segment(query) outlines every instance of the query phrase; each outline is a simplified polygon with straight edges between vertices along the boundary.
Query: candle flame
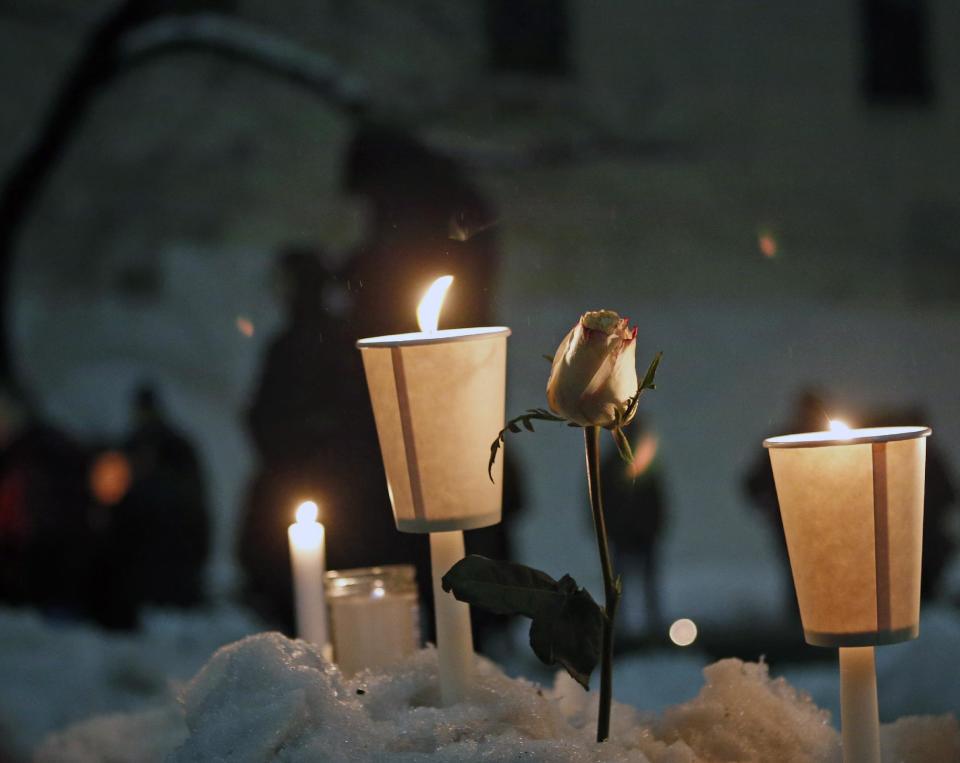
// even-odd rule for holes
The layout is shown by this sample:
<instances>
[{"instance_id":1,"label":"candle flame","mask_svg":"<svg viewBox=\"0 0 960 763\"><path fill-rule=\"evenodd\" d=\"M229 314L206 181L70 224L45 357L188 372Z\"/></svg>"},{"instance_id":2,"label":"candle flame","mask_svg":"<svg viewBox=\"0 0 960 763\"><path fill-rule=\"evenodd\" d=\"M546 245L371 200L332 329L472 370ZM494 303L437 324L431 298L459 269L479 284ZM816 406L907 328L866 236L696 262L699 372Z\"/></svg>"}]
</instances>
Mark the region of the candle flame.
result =
<instances>
[{"instance_id":1,"label":"candle flame","mask_svg":"<svg viewBox=\"0 0 960 763\"><path fill-rule=\"evenodd\" d=\"M437 331L440 311L447 291L453 280L453 276L445 275L436 279L427 290L420 302L417 309L417 320L421 331L425 333L433 333Z\"/></svg>"},{"instance_id":2,"label":"candle flame","mask_svg":"<svg viewBox=\"0 0 960 763\"><path fill-rule=\"evenodd\" d=\"M308 500L301 503L296 510L296 522L302 524L307 524L316 522L318 515L318 505L313 500Z\"/></svg>"},{"instance_id":3,"label":"candle flame","mask_svg":"<svg viewBox=\"0 0 960 763\"><path fill-rule=\"evenodd\" d=\"M852 429L842 420L838 419L829 419L829 430L840 435L849 435Z\"/></svg>"}]
</instances>

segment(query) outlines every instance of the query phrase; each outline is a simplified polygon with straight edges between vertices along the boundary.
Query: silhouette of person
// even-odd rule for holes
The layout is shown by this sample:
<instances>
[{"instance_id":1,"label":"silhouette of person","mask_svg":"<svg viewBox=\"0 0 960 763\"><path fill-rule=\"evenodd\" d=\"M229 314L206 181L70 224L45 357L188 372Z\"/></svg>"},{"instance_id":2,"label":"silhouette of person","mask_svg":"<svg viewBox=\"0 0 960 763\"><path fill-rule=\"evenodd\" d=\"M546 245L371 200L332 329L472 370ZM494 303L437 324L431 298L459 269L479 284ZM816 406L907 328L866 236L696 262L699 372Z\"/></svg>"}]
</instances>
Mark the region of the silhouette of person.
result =
<instances>
[{"instance_id":1,"label":"silhouette of person","mask_svg":"<svg viewBox=\"0 0 960 763\"><path fill-rule=\"evenodd\" d=\"M660 602L659 577L659 547L667 522L668 508L661 461L658 457L658 439L638 417L637 426L638 433L632 463L626 465L615 449L604 457L601 468L604 508L609 540L617 569L625 573L625 578L629 580L628 570L637 569L642 570L646 631L659 634L663 623ZM627 603L631 588L626 586L623 604Z\"/></svg>"},{"instance_id":2,"label":"silhouette of person","mask_svg":"<svg viewBox=\"0 0 960 763\"><path fill-rule=\"evenodd\" d=\"M355 343L358 338L417 330L415 311L420 296L434 278L448 273L456 277L441 318L445 326L489 325L497 260L492 231L479 229L489 224L489 209L455 165L402 132L377 126L362 126L348 148L343 177L343 190L369 203L369 218L365 236L339 273L325 268L316 248L289 248L280 255L277 271L279 290L286 313L285 325L270 345L247 419L260 464L249 491L240 540L240 560L246 575L246 599L261 615L293 632L292 586L286 529L300 500L316 499L327 534L327 566L340 569L391 563L415 564L426 635L430 639L433 620L428 538L396 531L361 359ZM466 543L499 550L507 549L506 528L497 527ZM324 302L324 290L336 283L346 287L349 305L343 315Z\"/></svg>"},{"instance_id":3,"label":"silhouette of person","mask_svg":"<svg viewBox=\"0 0 960 763\"><path fill-rule=\"evenodd\" d=\"M447 274L455 276L441 312L441 327L466 327L492 324L494 286L499 263L494 212L454 160L439 154L400 129L373 124L360 126L348 150L343 183L346 192L367 202L369 218L365 236L348 261L342 275L353 299L351 338L417 331L416 308L421 295L435 278ZM511 527L522 510L523 498L520 475L513 458L508 455L504 472L503 521L497 525L465 533L467 551L497 558L511 558ZM423 606L428 613L432 605L428 551L423 538L416 548L423 549L417 568ZM478 645L492 631L504 623L504 619L474 610L473 617ZM426 617L428 634L433 625L433 617ZM375 464L382 473L378 454Z\"/></svg>"},{"instance_id":4,"label":"silhouette of person","mask_svg":"<svg viewBox=\"0 0 960 763\"><path fill-rule=\"evenodd\" d=\"M465 532L465 550L467 554L476 554L499 560L515 560L513 539L516 523L525 508L525 498L520 471L513 456L507 456L504 461L503 486L502 521L498 524ZM511 616L497 615L480 608L472 608L471 613L472 626L475 649L483 651L492 644L498 634L508 633Z\"/></svg>"},{"instance_id":5,"label":"silhouette of person","mask_svg":"<svg viewBox=\"0 0 960 763\"><path fill-rule=\"evenodd\" d=\"M84 481L84 458L81 449L61 432L42 420L26 399L6 386L0 386L0 601L11 604L36 606L51 616L77 617L83 615L85 586L89 550Z\"/></svg>"},{"instance_id":6,"label":"silhouette of person","mask_svg":"<svg viewBox=\"0 0 960 763\"><path fill-rule=\"evenodd\" d=\"M792 575L772 469L767 451L763 449L758 455L744 477L742 486L747 499L767 524L773 540L783 588L784 615L792 621L799 617L794 591ZM795 399L789 421L773 435L819 431L826 430L829 424L822 396L816 389L808 388L800 391Z\"/></svg>"},{"instance_id":7,"label":"silhouette of person","mask_svg":"<svg viewBox=\"0 0 960 763\"><path fill-rule=\"evenodd\" d=\"M133 427L121 453L106 451L95 460L89 477L96 501L100 503L106 527L102 534L98 580L92 595L94 615L104 626L122 628L135 627L143 604L185 607L197 605L203 600L203 573L210 546L210 524L202 466L190 441L168 420L155 388L145 383L135 390L132 401Z\"/></svg>"},{"instance_id":8,"label":"silhouette of person","mask_svg":"<svg viewBox=\"0 0 960 763\"><path fill-rule=\"evenodd\" d=\"M441 315L442 326L465 327L491 324L493 289L499 263L492 210L452 159L440 155L401 130L373 125L360 127L349 148L344 177L344 190L369 202L367 234L349 261L345 274L355 298L354 329L357 337L417 331L415 309L421 294L436 277L447 274L455 276Z\"/></svg>"},{"instance_id":9,"label":"silhouette of person","mask_svg":"<svg viewBox=\"0 0 960 763\"><path fill-rule=\"evenodd\" d=\"M258 470L249 488L239 539L239 557L245 576L244 599L261 617L291 634L295 633L291 568L287 529L301 500L316 500L326 531L327 567L334 569L418 562L418 579L428 570L425 539L395 531L361 359L348 319L329 310L323 300L324 287L336 277L325 268L316 249L298 246L282 249L276 267L276 286L285 311L285 324L270 343L246 421L258 458Z\"/></svg>"}]
</instances>

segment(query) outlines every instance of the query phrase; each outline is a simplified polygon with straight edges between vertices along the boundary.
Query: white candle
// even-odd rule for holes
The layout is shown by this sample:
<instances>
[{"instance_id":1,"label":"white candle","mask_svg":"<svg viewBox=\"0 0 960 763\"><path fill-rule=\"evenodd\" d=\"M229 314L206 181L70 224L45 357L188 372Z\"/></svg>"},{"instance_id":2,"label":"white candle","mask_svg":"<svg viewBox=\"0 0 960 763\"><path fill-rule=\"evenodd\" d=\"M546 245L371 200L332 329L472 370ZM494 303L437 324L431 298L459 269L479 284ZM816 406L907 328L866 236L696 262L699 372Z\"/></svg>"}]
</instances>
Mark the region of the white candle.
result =
<instances>
[{"instance_id":1,"label":"white candle","mask_svg":"<svg viewBox=\"0 0 960 763\"><path fill-rule=\"evenodd\" d=\"M473 646L469 606L455 599L452 593L443 592L441 582L443 575L455 564L465 556L463 531L430 532L431 559L441 699L444 705L451 705L464 699L472 682L473 672Z\"/></svg>"},{"instance_id":2,"label":"white candle","mask_svg":"<svg viewBox=\"0 0 960 763\"><path fill-rule=\"evenodd\" d=\"M880 763L880 748L877 687L875 668L874 646L861 647L840 647L839 654L841 689L841 720L843 761L851 763Z\"/></svg>"},{"instance_id":3,"label":"white candle","mask_svg":"<svg viewBox=\"0 0 960 763\"><path fill-rule=\"evenodd\" d=\"M317 521L318 509L316 502L306 500L297 509L296 522L289 527L288 533L294 585L297 631L298 637L314 644L326 651L328 642L327 618L323 582L325 567L325 528Z\"/></svg>"}]
</instances>

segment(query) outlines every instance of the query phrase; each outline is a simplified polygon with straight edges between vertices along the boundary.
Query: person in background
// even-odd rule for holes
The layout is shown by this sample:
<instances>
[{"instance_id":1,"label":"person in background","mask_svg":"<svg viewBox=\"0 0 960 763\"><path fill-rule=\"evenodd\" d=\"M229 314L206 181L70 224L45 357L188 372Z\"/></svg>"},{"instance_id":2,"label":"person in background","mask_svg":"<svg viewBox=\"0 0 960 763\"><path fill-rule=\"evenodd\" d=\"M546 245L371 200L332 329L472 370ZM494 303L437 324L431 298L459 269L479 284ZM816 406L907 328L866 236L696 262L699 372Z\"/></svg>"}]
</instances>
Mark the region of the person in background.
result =
<instances>
[{"instance_id":1,"label":"person in background","mask_svg":"<svg viewBox=\"0 0 960 763\"><path fill-rule=\"evenodd\" d=\"M772 469L766 449L761 449L744 477L742 485L746 497L768 526L776 553L776 558L780 572L782 592L780 599L784 604L784 617L789 621L796 620L799 616L793 584L793 580ZM828 429L829 421L822 394L814 388L800 390L795 399L789 421L771 435L820 431Z\"/></svg>"},{"instance_id":2,"label":"person in background","mask_svg":"<svg viewBox=\"0 0 960 763\"><path fill-rule=\"evenodd\" d=\"M71 439L43 420L26 398L4 385L0 385L0 603L35 606L49 616L72 619L84 615L84 582L89 562L90 544L85 512L86 502L83 473L84 461L82 451Z\"/></svg>"},{"instance_id":3,"label":"person in background","mask_svg":"<svg viewBox=\"0 0 960 763\"><path fill-rule=\"evenodd\" d=\"M429 640L433 626L429 548L426 536L398 532L395 527L357 338L417 330L415 310L422 293L437 276L451 273L455 279L441 315L441 326L490 325L492 312L492 290L498 262L489 209L457 165L399 129L363 124L353 138L347 152L342 183L343 191L369 205L364 237L337 272L325 266L318 247L288 247L280 252L276 269L278 291L285 314L284 326L270 344L246 419L260 464L248 492L240 535L239 554L246 579L245 600L262 616L293 633L292 585L286 532L298 503L308 498L317 501L327 535L327 566L332 570L401 562L415 566L423 615L424 635ZM507 549L505 525L466 538L467 546L501 554ZM339 306L327 299L338 287L345 298ZM515 488L505 484L507 496Z\"/></svg>"},{"instance_id":4,"label":"person in background","mask_svg":"<svg viewBox=\"0 0 960 763\"><path fill-rule=\"evenodd\" d=\"M494 211L453 159L441 154L401 129L378 125L362 125L348 147L343 183L346 193L367 203L367 232L348 261L343 274L354 300L352 333L355 338L419 330L414 312L421 295L435 278L448 274L455 276L440 317L441 328L491 325L493 313L493 294L499 263Z\"/></svg>"},{"instance_id":5,"label":"person in background","mask_svg":"<svg viewBox=\"0 0 960 763\"><path fill-rule=\"evenodd\" d=\"M668 506L657 437L638 416L634 427L637 431L633 462L626 464L615 449L604 458L601 469L605 514L608 534L616 569L624 573L625 578L633 579L627 572L638 567L642 572L645 614L645 630L650 634L663 634L663 621L660 600L659 571L659 548L667 523ZM636 601L629 587L624 590L622 605ZM620 622L627 623L626 615Z\"/></svg>"},{"instance_id":6,"label":"person in background","mask_svg":"<svg viewBox=\"0 0 960 763\"><path fill-rule=\"evenodd\" d=\"M367 204L366 233L347 261L340 278L348 288L353 307L349 330L351 341L368 336L418 331L415 310L422 294L437 277L450 274L454 277L440 315L440 328L481 326L494 324L495 289L500 260L495 211L456 160L423 143L408 132L390 125L362 124L348 147L343 179L344 192ZM497 525L465 533L466 552L504 559L512 558L511 531L523 508L522 474L508 449L504 468L503 521ZM433 627L431 582L427 538L408 535L417 550L418 579L428 635ZM473 617L478 648L507 623L505 618L474 610ZM367 437L374 443L375 434L362 368L352 377L364 394L362 417ZM377 490L386 493L379 450L373 462ZM386 545L396 542L396 531L384 540Z\"/></svg>"},{"instance_id":7,"label":"person in background","mask_svg":"<svg viewBox=\"0 0 960 763\"><path fill-rule=\"evenodd\" d=\"M298 504L306 499L316 500L326 532L327 568L332 569L419 562L418 575L422 574L425 548L420 537L397 533L393 522L363 370L348 316L330 309L323 296L336 278L323 264L320 250L306 246L287 246L279 252L275 268L275 287L285 315L283 326L270 343L245 420L257 455L257 470L249 488L241 522L238 553L244 576L244 599L262 618L292 635L295 631L291 568L287 532Z\"/></svg>"},{"instance_id":8,"label":"person in background","mask_svg":"<svg viewBox=\"0 0 960 763\"><path fill-rule=\"evenodd\" d=\"M97 581L92 592L94 617L105 627L135 628L143 604L188 607L200 604L204 598L203 574L210 548L210 521L203 470L192 443L168 419L154 386L145 383L134 391L131 410L133 428L121 451L105 451L95 460L88 478L102 519Z\"/></svg>"}]
</instances>

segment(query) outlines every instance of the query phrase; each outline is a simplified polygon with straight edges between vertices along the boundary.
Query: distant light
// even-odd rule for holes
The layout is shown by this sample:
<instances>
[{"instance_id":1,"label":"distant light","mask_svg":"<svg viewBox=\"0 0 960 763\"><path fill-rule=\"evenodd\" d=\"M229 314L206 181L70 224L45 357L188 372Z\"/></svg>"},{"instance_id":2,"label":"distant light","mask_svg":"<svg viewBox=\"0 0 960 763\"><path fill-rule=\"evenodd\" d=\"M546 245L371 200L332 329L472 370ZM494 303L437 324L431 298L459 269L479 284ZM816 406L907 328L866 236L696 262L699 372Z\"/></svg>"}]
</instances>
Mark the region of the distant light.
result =
<instances>
[{"instance_id":1,"label":"distant light","mask_svg":"<svg viewBox=\"0 0 960 763\"><path fill-rule=\"evenodd\" d=\"M254 336L255 330L255 326L251 320L244 316L237 316L236 323L237 330L245 337L250 338Z\"/></svg>"},{"instance_id":2,"label":"distant light","mask_svg":"<svg viewBox=\"0 0 960 763\"><path fill-rule=\"evenodd\" d=\"M682 647L687 647L694 643L698 634L698 630L696 625L692 620L685 618L676 620L670 627L669 632L669 639L676 645Z\"/></svg>"},{"instance_id":3,"label":"distant light","mask_svg":"<svg viewBox=\"0 0 960 763\"><path fill-rule=\"evenodd\" d=\"M130 463L123 453L111 450L103 453L95 459L90 471L89 478L90 487L94 495L102 506L113 506L120 502L128 492L132 481L132 471Z\"/></svg>"},{"instance_id":4,"label":"distant light","mask_svg":"<svg viewBox=\"0 0 960 763\"><path fill-rule=\"evenodd\" d=\"M386 593L385 589L381 584L374 587L373 588L370 595L374 598L381 598L385 597Z\"/></svg>"},{"instance_id":5,"label":"distant light","mask_svg":"<svg viewBox=\"0 0 960 763\"><path fill-rule=\"evenodd\" d=\"M296 510L296 522L303 524L308 524L316 521L318 516L318 507L315 501L308 500L301 503Z\"/></svg>"},{"instance_id":6,"label":"distant light","mask_svg":"<svg viewBox=\"0 0 960 763\"><path fill-rule=\"evenodd\" d=\"M844 421L837 419L829 419L829 431L842 435L848 435L851 433L851 429Z\"/></svg>"},{"instance_id":7,"label":"distant light","mask_svg":"<svg viewBox=\"0 0 960 763\"><path fill-rule=\"evenodd\" d=\"M772 233L766 232L761 232L758 236L758 246L762 254L769 259L774 258L778 252L778 244L776 239Z\"/></svg>"},{"instance_id":8,"label":"distant light","mask_svg":"<svg viewBox=\"0 0 960 763\"><path fill-rule=\"evenodd\" d=\"M627 468L627 472L631 478L636 478L644 474L655 459L658 449L659 439L657 435L653 434L645 434L634 448L634 458Z\"/></svg>"}]
</instances>

